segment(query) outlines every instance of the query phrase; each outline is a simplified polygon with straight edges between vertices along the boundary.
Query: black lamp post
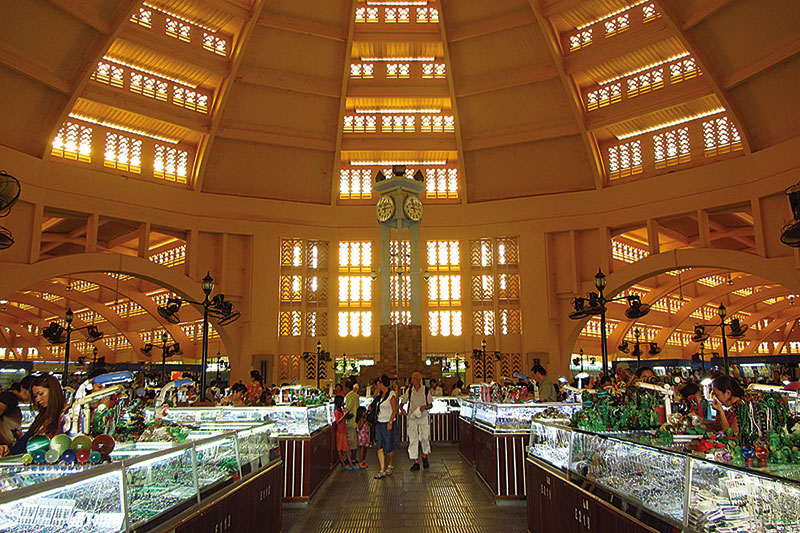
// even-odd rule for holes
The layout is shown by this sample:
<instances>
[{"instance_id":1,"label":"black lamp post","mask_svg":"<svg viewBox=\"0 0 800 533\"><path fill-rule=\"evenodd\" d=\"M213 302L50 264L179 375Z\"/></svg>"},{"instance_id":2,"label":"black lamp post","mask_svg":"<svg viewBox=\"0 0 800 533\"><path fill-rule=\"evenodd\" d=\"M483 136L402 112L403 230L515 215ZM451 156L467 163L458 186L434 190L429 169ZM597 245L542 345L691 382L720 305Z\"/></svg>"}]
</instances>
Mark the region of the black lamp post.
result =
<instances>
[{"instance_id":1,"label":"black lamp post","mask_svg":"<svg viewBox=\"0 0 800 533\"><path fill-rule=\"evenodd\" d=\"M721 325L720 323L722 340L723 350L723 364L726 374L729 374L728 353L726 335L725 328L728 324L724 321L727 314L727 311L723 303L720 303L718 310L718 314L721 320Z\"/></svg>"},{"instance_id":2,"label":"black lamp post","mask_svg":"<svg viewBox=\"0 0 800 533\"><path fill-rule=\"evenodd\" d=\"M487 377L486 373L487 369L487 358L486 347L487 343L484 338L481 342L481 349L473 349L473 358L476 362L480 361L482 372L482 379L487 383ZM494 352L494 356L496 360L500 360L502 357L498 351ZM477 363L476 366L477 369Z\"/></svg>"},{"instance_id":3,"label":"black lamp post","mask_svg":"<svg viewBox=\"0 0 800 533\"><path fill-rule=\"evenodd\" d=\"M94 343L105 335L94 325L89 325L73 329L72 324L74 317L73 311L69 307L65 314L65 318L66 328L55 322L51 322L49 326L42 332L43 337L52 344L60 344L65 343L64 367L62 379L62 386L66 386L68 381L68 368L70 352L71 338L72 331L88 330L87 342ZM96 347L93 352L96 354Z\"/></svg>"},{"instance_id":4,"label":"black lamp post","mask_svg":"<svg viewBox=\"0 0 800 533\"><path fill-rule=\"evenodd\" d=\"M202 280L201 287L204 294L204 301L195 301L187 299L170 298L166 306L158 308L159 314L169 322L175 324L179 323L177 312L184 301L196 305L203 306L203 323L201 353L201 369L200 380L201 394L205 395L208 359L208 343L209 317L218 319L218 325L222 326L232 323L240 317L241 313L233 310L233 304L225 299L224 294L217 294L211 297L211 293L214 289L214 282L209 271Z\"/></svg>"},{"instance_id":5,"label":"black lamp post","mask_svg":"<svg viewBox=\"0 0 800 533\"><path fill-rule=\"evenodd\" d=\"M162 346L155 346L151 343L147 343L144 348L141 349L142 353L148 357L150 357L153 348L159 348L162 352L161 374L161 378L160 382L162 386L166 384L166 371L165 367L166 363L166 359L182 353L179 343L175 343L168 346L169 336L166 331L162 333L161 338Z\"/></svg>"},{"instance_id":6,"label":"black lamp post","mask_svg":"<svg viewBox=\"0 0 800 533\"><path fill-rule=\"evenodd\" d=\"M202 303L203 309L203 327L202 336L201 359L201 368L200 391L201 397L205 397L207 372L208 350L208 321L209 297L214 288L213 279L208 271L206 275L203 279L201 285L204 295L204 299Z\"/></svg>"},{"instance_id":7,"label":"black lamp post","mask_svg":"<svg viewBox=\"0 0 800 533\"><path fill-rule=\"evenodd\" d=\"M598 292L588 292L587 298L577 297L573 300L574 312L568 316L575 320L584 319L594 315L600 315L600 329L602 365L601 374L610 374L608 359L606 324L606 303L615 301L628 300L629 307L625 312L626 317L634 320L645 316L650 310L650 305L641 303L641 297L637 295L630 295L613 298L606 298L604 292L607 282L603 271L599 268L597 273L594 277L594 284Z\"/></svg>"},{"instance_id":8,"label":"black lamp post","mask_svg":"<svg viewBox=\"0 0 800 533\"><path fill-rule=\"evenodd\" d=\"M316 353L310 352L303 352L303 358L306 362L306 365L310 365L313 357L317 386L318 390L320 386L320 378L321 370L326 362L331 360L329 352L322 350L322 345L321 341L317 341L316 346Z\"/></svg>"}]
</instances>

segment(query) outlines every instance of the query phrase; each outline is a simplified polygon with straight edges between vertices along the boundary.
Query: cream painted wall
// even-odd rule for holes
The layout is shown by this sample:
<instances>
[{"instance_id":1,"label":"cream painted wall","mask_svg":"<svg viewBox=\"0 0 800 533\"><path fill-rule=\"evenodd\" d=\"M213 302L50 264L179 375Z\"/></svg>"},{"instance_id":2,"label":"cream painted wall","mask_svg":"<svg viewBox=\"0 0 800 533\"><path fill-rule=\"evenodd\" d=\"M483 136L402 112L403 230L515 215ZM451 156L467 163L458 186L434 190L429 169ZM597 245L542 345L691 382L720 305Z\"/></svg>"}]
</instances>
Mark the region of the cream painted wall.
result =
<instances>
[{"instance_id":1,"label":"cream painted wall","mask_svg":"<svg viewBox=\"0 0 800 533\"><path fill-rule=\"evenodd\" d=\"M468 240L487 237L517 236L519 241L523 333L519 339L487 339L490 348L542 357L554 375L567 371L568 358L580 325L567 319L570 298L591 289L591 277L599 266L609 266L608 229L647 224L648 219L742 203L756 205L763 215L755 230L764 243L764 256L756 267L791 288L800 264L794 251L776 242L782 223L790 216L781 191L796 181L800 162L800 138L748 156L624 184L617 184L595 191L460 205L427 205L421 232L422 240L459 239L462 251L465 334L469 323ZM22 181L21 202L11 217L2 221L18 238L14 247L0 254L0 298L25 286L38 271L28 264L31 248L38 240L37 215L44 206L177 228L195 236L187 270L191 277L178 280L185 291L199 298L199 281L208 270L216 278L218 290L228 293L243 313L242 319L226 328L223 336L233 364L232 378L246 380L254 354L277 354L292 341L277 341L279 246L281 237L322 240L331 242L330 280L335 280L336 241L345 240L379 240L373 206L322 206L199 193L84 169L78 165L39 160L0 146L3 167ZM334 306L329 307L329 336L322 343L332 354L378 352L378 337L358 340L337 338ZM466 334L456 339L424 339L423 351L472 352L482 337ZM611 274L609 288L621 289L638 277L665 267L653 257L647 264L634 265ZM80 271L81 255L64 258L63 273ZM739 256L729 256L730 265L720 265L715 255L713 264L746 271L747 263ZM317 339L310 339L297 350L312 350ZM288 179L292 177L266 175L257 179ZM690 254L680 261L704 262ZM330 283L329 294L336 297L335 283ZM43 269L41 276L58 275Z\"/></svg>"}]
</instances>

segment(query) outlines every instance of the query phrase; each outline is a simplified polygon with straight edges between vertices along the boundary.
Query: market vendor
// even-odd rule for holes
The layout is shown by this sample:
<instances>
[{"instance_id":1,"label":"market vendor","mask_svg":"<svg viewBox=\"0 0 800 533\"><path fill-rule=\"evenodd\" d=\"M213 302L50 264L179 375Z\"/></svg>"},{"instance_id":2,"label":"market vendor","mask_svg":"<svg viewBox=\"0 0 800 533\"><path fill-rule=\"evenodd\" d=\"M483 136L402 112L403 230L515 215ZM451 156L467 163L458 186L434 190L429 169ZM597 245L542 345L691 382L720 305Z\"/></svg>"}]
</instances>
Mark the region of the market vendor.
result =
<instances>
[{"instance_id":1,"label":"market vendor","mask_svg":"<svg viewBox=\"0 0 800 533\"><path fill-rule=\"evenodd\" d=\"M539 402L557 402L557 393L554 384L546 376L547 372L543 366L538 364L532 367L532 376L537 385L539 392Z\"/></svg>"},{"instance_id":2,"label":"market vendor","mask_svg":"<svg viewBox=\"0 0 800 533\"><path fill-rule=\"evenodd\" d=\"M712 387L714 398L712 405L717 412L717 418L721 425L722 431L732 430L734 435L739 435L739 429L737 417L737 408L744 396L744 391L737 381L731 377L726 375L722 375L715 378L712 383Z\"/></svg>"}]
</instances>

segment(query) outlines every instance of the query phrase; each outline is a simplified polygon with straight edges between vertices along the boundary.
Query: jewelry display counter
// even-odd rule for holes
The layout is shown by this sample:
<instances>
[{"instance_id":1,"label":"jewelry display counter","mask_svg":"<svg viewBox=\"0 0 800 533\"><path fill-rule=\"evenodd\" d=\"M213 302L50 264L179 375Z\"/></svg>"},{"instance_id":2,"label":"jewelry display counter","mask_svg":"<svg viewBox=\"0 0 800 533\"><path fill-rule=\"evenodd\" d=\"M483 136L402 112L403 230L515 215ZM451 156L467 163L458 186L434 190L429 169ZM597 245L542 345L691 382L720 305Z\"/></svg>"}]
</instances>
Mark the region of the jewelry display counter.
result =
<instances>
[{"instance_id":1,"label":"jewelry display counter","mask_svg":"<svg viewBox=\"0 0 800 533\"><path fill-rule=\"evenodd\" d=\"M461 414L459 420L459 445L462 455L474 465L477 472L498 500L507 499L526 499L525 471L525 451L530 435L530 424L533 419L568 419L583 407L579 404L553 403L530 403L508 404L490 403L463 399L461 403ZM474 414L469 417L470 410Z\"/></svg>"},{"instance_id":2,"label":"jewelry display counter","mask_svg":"<svg viewBox=\"0 0 800 533\"><path fill-rule=\"evenodd\" d=\"M172 422L195 425L202 428L209 424L253 422L258 421L271 421L275 423L274 435L279 438L280 452L283 459L285 479L282 488L282 501L293 502L308 502L313 494L330 473L336 462L334 435L331 430L332 412L332 405L301 406L238 407L203 407L169 408L166 412L165 419ZM151 409L147 415L151 418L154 414Z\"/></svg>"},{"instance_id":3,"label":"jewelry display counter","mask_svg":"<svg viewBox=\"0 0 800 533\"><path fill-rule=\"evenodd\" d=\"M10 458L0 463L0 531L29 532L62 531L72 529L83 532L103 532L142 531L172 529L213 505L241 509L231 516L231 530L246 531L257 518L263 526L259 531L281 531L281 510L256 508L241 499L246 495L241 487L265 483L282 470L282 463L272 451L278 446L267 425L251 426L234 431L220 431L211 436L198 435L184 443L164 442L119 443L108 462L94 466L71 466L60 463L45 465L23 465L20 457ZM268 490L270 497L277 500L278 485L273 478ZM193 530L199 532L216 531L205 524Z\"/></svg>"},{"instance_id":4,"label":"jewelry display counter","mask_svg":"<svg viewBox=\"0 0 800 533\"><path fill-rule=\"evenodd\" d=\"M526 463L528 486L528 529L534 533L552 531L555 524L559 527L581 526L590 531L687 531L691 532L800 531L800 483L787 479L780 465L774 472L728 465L681 451L643 443L640 435L600 434L551 423L533 421ZM625 522L624 528L608 529L607 525Z\"/></svg>"}]
</instances>

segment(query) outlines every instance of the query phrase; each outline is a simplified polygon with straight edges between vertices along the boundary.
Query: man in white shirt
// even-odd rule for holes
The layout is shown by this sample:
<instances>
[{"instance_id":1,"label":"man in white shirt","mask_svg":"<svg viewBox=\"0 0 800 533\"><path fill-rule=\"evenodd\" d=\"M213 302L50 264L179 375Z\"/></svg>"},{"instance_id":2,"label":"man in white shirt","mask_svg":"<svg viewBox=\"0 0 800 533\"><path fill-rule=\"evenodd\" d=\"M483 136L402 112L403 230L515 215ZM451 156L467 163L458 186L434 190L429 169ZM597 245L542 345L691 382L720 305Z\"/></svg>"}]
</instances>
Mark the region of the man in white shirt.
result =
<instances>
[{"instance_id":1,"label":"man in white shirt","mask_svg":"<svg viewBox=\"0 0 800 533\"><path fill-rule=\"evenodd\" d=\"M444 396L444 392L442 388L440 383L433 377L430 381L430 388L431 392L434 397L440 397Z\"/></svg>"},{"instance_id":2,"label":"man in white shirt","mask_svg":"<svg viewBox=\"0 0 800 533\"><path fill-rule=\"evenodd\" d=\"M408 455L414 462L410 471L416 471L420 470L419 459L419 444L422 448L422 460L423 468L429 468L428 456L430 452L430 432L428 412L432 405L432 395L427 386L422 386L422 375L418 372L414 372L411 377L411 384L404 393L401 403L404 407L408 403L407 431L409 440Z\"/></svg>"}]
</instances>

